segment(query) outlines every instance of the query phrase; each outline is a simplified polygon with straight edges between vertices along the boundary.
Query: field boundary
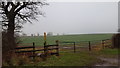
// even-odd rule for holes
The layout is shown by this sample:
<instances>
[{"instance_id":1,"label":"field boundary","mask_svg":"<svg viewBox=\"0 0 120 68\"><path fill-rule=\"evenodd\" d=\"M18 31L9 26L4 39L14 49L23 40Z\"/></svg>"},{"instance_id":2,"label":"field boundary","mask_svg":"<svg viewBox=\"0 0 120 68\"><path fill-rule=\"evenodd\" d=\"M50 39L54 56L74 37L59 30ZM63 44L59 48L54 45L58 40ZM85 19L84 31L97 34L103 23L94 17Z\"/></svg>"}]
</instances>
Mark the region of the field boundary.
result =
<instances>
[{"instance_id":1,"label":"field boundary","mask_svg":"<svg viewBox=\"0 0 120 68\"><path fill-rule=\"evenodd\" d=\"M73 42L62 41L58 44L61 45L63 44L64 46L67 45L72 46L74 53L75 53L77 49L77 45L85 44L86 45L86 49L90 51L95 50L100 50L105 48L108 47L110 48L111 46L110 47L108 43L111 42L111 39L106 39L102 40L98 40L92 41L87 41L75 42L71 41ZM96 42L100 44L95 44L97 43L93 44L93 42Z\"/></svg>"},{"instance_id":2,"label":"field boundary","mask_svg":"<svg viewBox=\"0 0 120 68\"><path fill-rule=\"evenodd\" d=\"M42 46L43 49L35 49L38 47L36 47L34 42L30 44L32 44L32 46L25 46L14 48L16 49L15 53L20 53L18 54L23 53L23 55L27 55L27 53L32 53L30 54L31 56L29 57L33 57L33 60L36 56L36 52L40 51L38 52L43 51L45 55L46 56L47 56L49 52L52 56L53 55L59 56L59 51L61 51L61 49L62 45L61 47L62 44L69 45L70 47L70 43L72 45L72 49L70 50L73 50L74 53L76 53L78 48L78 45L81 45L82 43L87 46L85 47L88 51L99 50L106 48L106 46L107 46L109 42L106 42L111 40L112 39L106 39L102 40L95 40L95 41L99 41L99 44L95 44L97 43L93 44L94 41L87 41L76 42L72 42L68 41L70 42L66 41L56 42L56 44L52 45L48 45L44 44L43 48ZM24 49L28 49L28 50L24 50ZM29 50L30 48L32 50ZM83 49L82 46L81 48ZM85 43L87 44L84 44Z\"/></svg>"},{"instance_id":3,"label":"field boundary","mask_svg":"<svg viewBox=\"0 0 120 68\"><path fill-rule=\"evenodd\" d=\"M27 55L30 54L29 57L33 57L33 61L35 58L36 56L37 58L36 52L40 51L44 51L44 54L46 58L50 50L51 53L49 54L59 56L59 47L57 46L59 46L57 42L55 45L44 45L44 48L42 49L37 49L36 51L35 47L36 49L34 41L33 44L32 42L33 46L29 46L21 47L16 47L15 49L16 51L14 52L18 54L22 53L22 55L24 55L29 56ZM23 49L30 49L32 50L21 50ZM56 52L51 52L52 50L56 50ZM31 48L32 48L33 49L31 49ZM40 55L39 54L39 56L40 56ZM29 53L28 53L28 52L29 52Z\"/></svg>"}]
</instances>

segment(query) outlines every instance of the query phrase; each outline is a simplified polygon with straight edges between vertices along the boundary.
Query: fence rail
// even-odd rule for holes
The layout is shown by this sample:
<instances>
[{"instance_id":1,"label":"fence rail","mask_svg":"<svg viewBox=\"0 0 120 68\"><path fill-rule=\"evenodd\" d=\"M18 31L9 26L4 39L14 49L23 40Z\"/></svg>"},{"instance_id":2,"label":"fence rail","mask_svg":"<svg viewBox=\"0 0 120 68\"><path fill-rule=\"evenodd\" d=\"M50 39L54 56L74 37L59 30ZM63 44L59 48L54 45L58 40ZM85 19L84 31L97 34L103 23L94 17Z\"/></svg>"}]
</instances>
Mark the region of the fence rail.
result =
<instances>
[{"instance_id":1,"label":"fence rail","mask_svg":"<svg viewBox=\"0 0 120 68\"><path fill-rule=\"evenodd\" d=\"M110 41L111 43L110 39L103 39L105 40L101 40L89 41L83 41L77 42L71 41L73 42L67 41L68 42L64 41L58 42L57 40L56 44L52 45L48 45L44 44L45 45L41 48L43 49L35 49L38 47L36 47L34 42L33 41L32 46L19 47L15 48L16 50L15 54L16 53L24 53L31 52L32 53L31 57L32 55L34 59L35 57L36 52L41 51L45 52L43 53L46 54L47 57L47 53L50 51L55 50L54 52L51 52L51 55L54 55L59 56L59 50L62 51L61 49L64 49L64 47L69 48L71 49L67 51L73 50L74 54L75 53L79 50L83 50L81 49L85 50L83 49L90 51L94 51L92 50L96 49L100 48L98 49L102 48L102 49L106 48L107 45L110 45ZM29 49L27 50L21 50L23 49ZM61 45L65 44L64 45L64 46ZM65 50L67 50L66 48ZM98 47L99 46L101 47ZM32 50L29 50L30 49Z\"/></svg>"},{"instance_id":2,"label":"fence rail","mask_svg":"<svg viewBox=\"0 0 120 68\"><path fill-rule=\"evenodd\" d=\"M24 49L31 48L35 48L32 46L28 46L24 47L18 47L14 49Z\"/></svg>"},{"instance_id":3,"label":"fence rail","mask_svg":"<svg viewBox=\"0 0 120 68\"><path fill-rule=\"evenodd\" d=\"M47 55L46 52L47 54L49 50L56 50L56 52L51 52L51 55L54 55L59 56L59 50L58 43L57 43L54 45L44 45L44 49L37 49L36 51L35 47L35 43L33 41L33 46L32 46L18 47L14 49L16 49L15 53L24 53L31 52L33 54L28 57L33 57L34 60L36 56L35 57L35 52L40 51L44 51L44 55L45 53L47 57ZM32 50L21 50L24 49L31 49L32 47ZM50 47L54 47L54 48L50 48ZM56 46L57 47L55 47L55 46Z\"/></svg>"},{"instance_id":4,"label":"fence rail","mask_svg":"<svg viewBox=\"0 0 120 68\"><path fill-rule=\"evenodd\" d=\"M29 52L33 52L40 51L44 51L44 49L39 49L41 50L29 50L21 51L17 51L14 53L18 53Z\"/></svg>"},{"instance_id":5,"label":"fence rail","mask_svg":"<svg viewBox=\"0 0 120 68\"><path fill-rule=\"evenodd\" d=\"M43 47L50 47L57 46L59 45L47 45L45 46Z\"/></svg>"},{"instance_id":6,"label":"fence rail","mask_svg":"<svg viewBox=\"0 0 120 68\"><path fill-rule=\"evenodd\" d=\"M66 42L66 41L62 41L60 42L60 45L64 45L63 48L66 47L67 50L67 47L69 48L70 47L73 49L73 52L76 52L78 50L78 48L80 48L83 49L83 47L86 49L90 51L92 51L93 49L99 49L101 48L104 49L106 47L106 45L108 45L108 43L111 43L111 41L110 41L111 39L104 39L104 40L95 40L95 41L93 40L94 41ZM107 41L109 41L107 42ZM72 45L72 46L71 46ZM67 46L67 47L66 46ZM61 49L62 49L62 48Z\"/></svg>"}]
</instances>

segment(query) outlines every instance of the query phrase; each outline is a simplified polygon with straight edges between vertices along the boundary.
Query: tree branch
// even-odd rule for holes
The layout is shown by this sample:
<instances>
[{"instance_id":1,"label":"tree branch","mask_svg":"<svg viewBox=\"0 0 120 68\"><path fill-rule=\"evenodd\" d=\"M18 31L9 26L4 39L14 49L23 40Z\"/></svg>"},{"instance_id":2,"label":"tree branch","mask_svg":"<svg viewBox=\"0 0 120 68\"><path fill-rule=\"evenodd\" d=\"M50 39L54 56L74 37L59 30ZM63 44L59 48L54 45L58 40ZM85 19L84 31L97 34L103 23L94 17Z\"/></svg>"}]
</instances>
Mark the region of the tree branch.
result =
<instances>
[{"instance_id":1,"label":"tree branch","mask_svg":"<svg viewBox=\"0 0 120 68\"><path fill-rule=\"evenodd\" d=\"M18 13L17 14L21 19L25 21L24 17L22 17L24 16Z\"/></svg>"},{"instance_id":2,"label":"tree branch","mask_svg":"<svg viewBox=\"0 0 120 68\"><path fill-rule=\"evenodd\" d=\"M17 8L20 4L20 2L17 2L17 5L15 7Z\"/></svg>"},{"instance_id":3,"label":"tree branch","mask_svg":"<svg viewBox=\"0 0 120 68\"><path fill-rule=\"evenodd\" d=\"M16 10L15 13L16 14L22 9L25 7L26 7L27 3L25 2L23 2L23 5Z\"/></svg>"},{"instance_id":4,"label":"tree branch","mask_svg":"<svg viewBox=\"0 0 120 68\"><path fill-rule=\"evenodd\" d=\"M8 8L10 4L10 2L7 2L7 5L2 7L4 7L5 14L7 15L8 13Z\"/></svg>"},{"instance_id":5,"label":"tree branch","mask_svg":"<svg viewBox=\"0 0 120 68\"><path fill-rule=\"evenodd\" d=\"M12 7L10 11L10 12L14 13L14 11L16 8L14 3L12 2L10 2L12 6Z\"/></svg>"}]
</instances>

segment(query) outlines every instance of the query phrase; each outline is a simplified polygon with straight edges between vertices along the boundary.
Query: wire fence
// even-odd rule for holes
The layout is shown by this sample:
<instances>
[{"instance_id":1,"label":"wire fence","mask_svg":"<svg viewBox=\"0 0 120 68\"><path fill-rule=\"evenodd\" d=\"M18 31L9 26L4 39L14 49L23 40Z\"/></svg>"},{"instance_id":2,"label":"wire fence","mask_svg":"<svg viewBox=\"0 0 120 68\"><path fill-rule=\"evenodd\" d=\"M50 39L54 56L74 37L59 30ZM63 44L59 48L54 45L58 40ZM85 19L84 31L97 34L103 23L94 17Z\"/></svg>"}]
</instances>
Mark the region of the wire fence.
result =
<instances>
[{"instance_id":1,"label":"wire fence","mask_svg":"<svg viewBox=\"0 0 120 68\"><path fill-rule=\"evenodd\" d=\"M85 51L91 51L96 50L94 51L99 50L109 47L109 48L113 46L112 45L111 39L104 39L106 40L102 40L88 41L74 42L60 42L59 47L60 47L60 51L70 52L74 52Z\"/></svg>"},{"instance_id":2,"label":"wire fence","mask_svg":"<svg viewBox=\"0 0 120 68\"><path fill-rule=\"evenodd\" d=\"M101 40L87 41L82 41L78 42L74 41L59 41L59 48L60 52L73 52L86 51L90 51L99 50L103 49L107 47L112 47L112 43L111 39L103 39L105 40ZM32 46L32 44L30 43L20 43L17 45L24 46ZM39 43L37 42L33 42L36 44L35 48L36 46L36 49L40 49L44 48L44 44L43 46L37 46L40 45L35 43Z\"/></svg>"}]
</instances>

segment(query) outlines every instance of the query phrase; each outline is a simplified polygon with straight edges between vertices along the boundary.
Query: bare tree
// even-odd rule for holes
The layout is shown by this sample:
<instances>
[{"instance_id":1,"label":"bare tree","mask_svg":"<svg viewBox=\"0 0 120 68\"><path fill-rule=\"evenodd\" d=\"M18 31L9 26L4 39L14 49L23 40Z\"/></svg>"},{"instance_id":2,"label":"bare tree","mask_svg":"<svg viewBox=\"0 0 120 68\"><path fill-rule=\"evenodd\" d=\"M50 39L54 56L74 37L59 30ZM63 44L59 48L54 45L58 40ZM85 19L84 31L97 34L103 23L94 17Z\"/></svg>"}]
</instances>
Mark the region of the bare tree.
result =
<instances>
[{"instance_id":1,"label":"bare tree","mask_svg":"<svg viewBox=\"0 0 120 68\"><path fill-rule=\"evenodd\" d=\"M43 1L41 2L0 2L0 12L2 19L2 24L4 32L6 32L7 40L6 38L8 45L6 45L10 48L8 49L13 49L15 47L15 43L14 34L16 30L21 29L23 24L27 22L33 23L32 22L32 20L37 20L37 15L43 15L45 14L40 11L40 7L44 6L42 5L47 5L47 3Z\"/></svg>"}]
</instances>

